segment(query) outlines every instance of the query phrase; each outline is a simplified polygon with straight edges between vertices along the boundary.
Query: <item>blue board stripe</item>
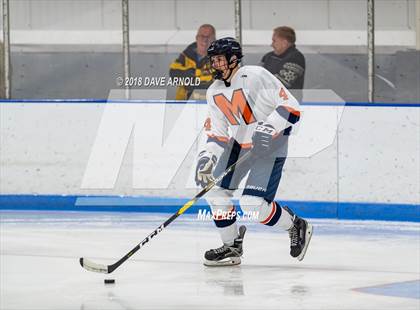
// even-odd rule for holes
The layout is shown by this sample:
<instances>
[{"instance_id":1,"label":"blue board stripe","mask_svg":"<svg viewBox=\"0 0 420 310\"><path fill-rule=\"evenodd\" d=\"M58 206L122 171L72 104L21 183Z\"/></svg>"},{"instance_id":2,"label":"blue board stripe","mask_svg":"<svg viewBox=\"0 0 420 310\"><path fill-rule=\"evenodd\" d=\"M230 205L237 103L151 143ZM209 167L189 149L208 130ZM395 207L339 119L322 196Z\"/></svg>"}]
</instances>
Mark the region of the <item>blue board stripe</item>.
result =
<instances>
[{"instance_id":1,"label":"blue board stripe","mask_svg":"<svg viewBox=\"0 0 420 310\"><path fill-rule=\"evenodd\" d=\"M169 104L206 104L205 100L151 100L134 99L130 100L118 99L91 99L87 98L85 99L0 99L0 104L21 103L43 104L54 103L76 104L95 103L101 104L108 103L117 104L115 103L126 104L160 104L164 103ZM420 103L416 103L376 102L371 103L365 102L302 102L302 106L335 106L358 107L385 107L416 108L420 108Z\"/></svg>"},{"instance_id":2,"label":"blue board stripe","mask_svg":"<svg viewBox=\"0 0 420 310\"><path fill-rule=\"evenodd\" d=\"M145 212L168 213L174 213L189 199L179 198L171 198L140 196L129 196L125 197L117 196L80 196L40 195L0 195L0 210L31 210L54 211L129 212ZM303 217L314 218L348 219L363 220L406 221L420 222L420 205L416 204L402 204L368 203L308 201L292 201L277 201L282 205L287 205L293 209L296 213ZM201 209L210 210L205 200L199 200L194 206L188 209L186 213L195 214Z\"/></svg>"}]
</instances>

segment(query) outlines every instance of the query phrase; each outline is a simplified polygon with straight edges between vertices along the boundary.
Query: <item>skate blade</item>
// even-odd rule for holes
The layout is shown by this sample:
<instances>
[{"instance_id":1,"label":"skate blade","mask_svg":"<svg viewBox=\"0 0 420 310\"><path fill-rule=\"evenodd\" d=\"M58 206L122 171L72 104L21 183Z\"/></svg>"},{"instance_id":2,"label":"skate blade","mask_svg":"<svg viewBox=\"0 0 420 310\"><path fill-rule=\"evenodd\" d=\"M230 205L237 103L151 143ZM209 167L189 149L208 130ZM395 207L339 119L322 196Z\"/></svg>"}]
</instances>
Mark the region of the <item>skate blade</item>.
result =
<instances>
[{"instance_id":1,"label":"skate blade","mask_svg":"<svg viewBox=\"0 0 420 310\"><path fill-rule=\"evenodd\" d=\"M215 261L205 260L203 264L206 266L211 267L217 267L232 266L241 264L241 260L240 257L230 257L232 258L227 258L223 260L219 261Z\"/></svg>"},{"instance_id":2,"label":"skate blade","mask_svg":"<svg viewBox=\"0 0 420 310\"><path fill-rule=\"evenodd\" d=\"M303 260L307 250L309 244L311 240L313 231L313 227L312 225L308 223L305 237L305 241L306 241L303 249L301 253L297 258L300 262L301 261Z\"/></svg>"}]
</instances>

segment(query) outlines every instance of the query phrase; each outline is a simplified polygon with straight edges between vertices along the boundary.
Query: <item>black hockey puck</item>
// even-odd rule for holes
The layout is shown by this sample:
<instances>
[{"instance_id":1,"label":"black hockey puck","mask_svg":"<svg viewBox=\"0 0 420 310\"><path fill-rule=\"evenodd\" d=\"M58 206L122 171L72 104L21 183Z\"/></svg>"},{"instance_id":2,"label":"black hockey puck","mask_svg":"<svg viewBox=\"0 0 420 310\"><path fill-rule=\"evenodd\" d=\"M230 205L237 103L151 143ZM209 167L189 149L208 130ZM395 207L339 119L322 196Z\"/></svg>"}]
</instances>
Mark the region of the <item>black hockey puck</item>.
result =
<instances>
[{"instance_id":1,"label":"black hockey puck","mask_svg":"<svg viewBox=\"0 0 420 310\"><path fill-rule=\"evenodd\" d=\"M104 282L106 284L115 284L115 279L105 279Z\"/></svg>"}]
</instances>

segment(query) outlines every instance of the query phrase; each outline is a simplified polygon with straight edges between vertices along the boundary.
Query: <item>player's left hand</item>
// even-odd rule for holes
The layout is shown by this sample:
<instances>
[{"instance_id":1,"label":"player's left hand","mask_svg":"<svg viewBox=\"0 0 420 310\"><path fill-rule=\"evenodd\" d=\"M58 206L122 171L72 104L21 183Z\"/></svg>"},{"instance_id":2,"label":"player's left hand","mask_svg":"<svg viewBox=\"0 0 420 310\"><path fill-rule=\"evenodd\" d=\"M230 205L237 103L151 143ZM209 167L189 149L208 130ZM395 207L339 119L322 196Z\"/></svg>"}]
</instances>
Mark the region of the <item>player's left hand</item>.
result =
<instances>
[{"instance_id":1,"label":"player's left hand","mask_svg":"<svg viewBox=\"0 0 420 310\"><path fill-rule=\"evenodd\" d=\"M263 122L259 122L255 129L252 139L253 144L252 153L257 156L263 156L269 153L272 147L273 138L276 132L273 126L267 123Z\"/></svg>"}]
</instances>

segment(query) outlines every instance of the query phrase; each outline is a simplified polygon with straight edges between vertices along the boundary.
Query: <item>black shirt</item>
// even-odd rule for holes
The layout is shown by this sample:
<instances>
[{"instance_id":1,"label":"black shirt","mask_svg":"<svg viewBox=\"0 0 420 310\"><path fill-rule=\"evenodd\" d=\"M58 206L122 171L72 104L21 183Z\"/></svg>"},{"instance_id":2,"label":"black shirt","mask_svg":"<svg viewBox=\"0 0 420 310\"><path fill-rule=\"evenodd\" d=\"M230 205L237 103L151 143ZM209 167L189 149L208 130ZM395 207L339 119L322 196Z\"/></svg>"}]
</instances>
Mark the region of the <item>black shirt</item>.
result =
<instances>
[{"instance_id":1,"label":"black shirt","mask_svg":"<svg viewBox=\"0 0 420 310\"><path fill-rule=\"evenodd\" d=\"M279 55L274 54L274 52L270 52L263 56L261 61L263 67L269 71L274 75L289 89L303 89L304 83L305 63L305 59L302 53L293 45L286 50L283 54Z\"/></svg>"}]
</instances>

